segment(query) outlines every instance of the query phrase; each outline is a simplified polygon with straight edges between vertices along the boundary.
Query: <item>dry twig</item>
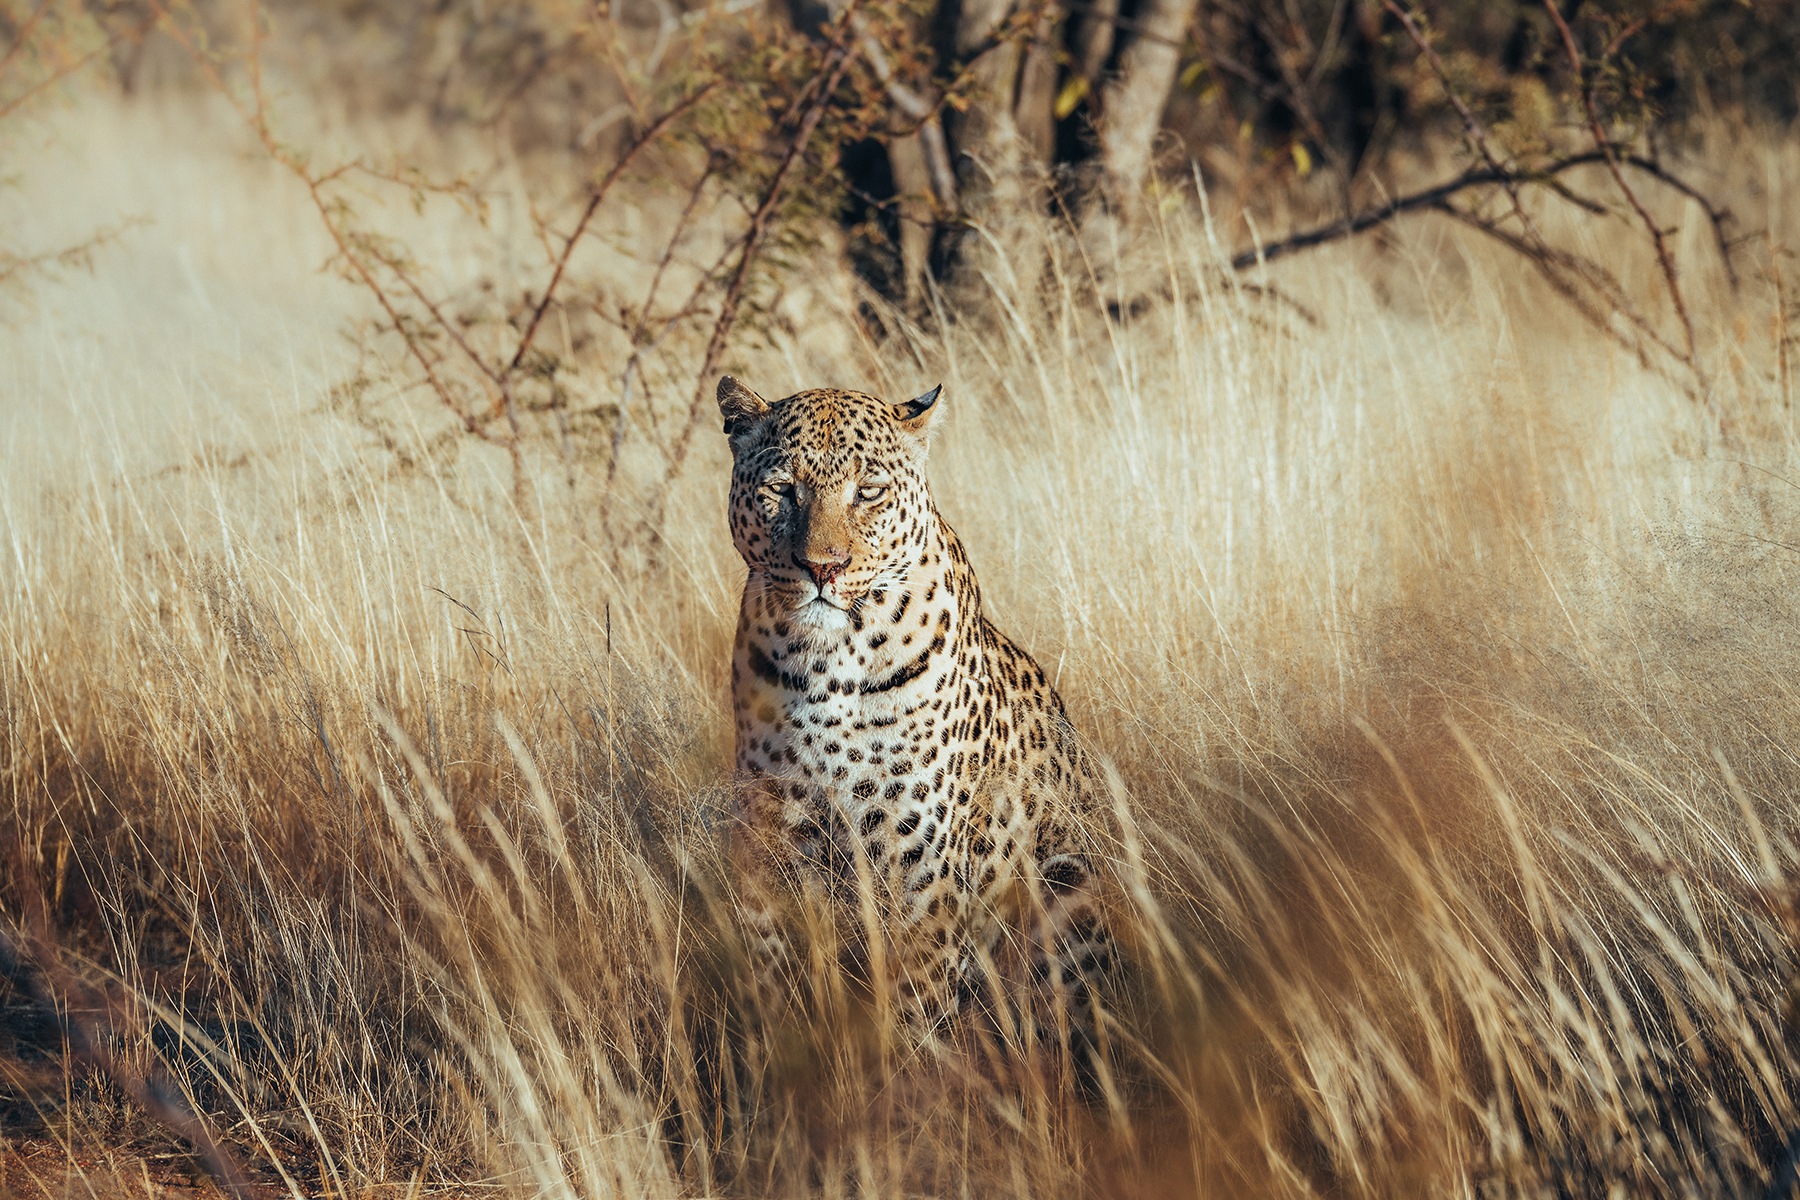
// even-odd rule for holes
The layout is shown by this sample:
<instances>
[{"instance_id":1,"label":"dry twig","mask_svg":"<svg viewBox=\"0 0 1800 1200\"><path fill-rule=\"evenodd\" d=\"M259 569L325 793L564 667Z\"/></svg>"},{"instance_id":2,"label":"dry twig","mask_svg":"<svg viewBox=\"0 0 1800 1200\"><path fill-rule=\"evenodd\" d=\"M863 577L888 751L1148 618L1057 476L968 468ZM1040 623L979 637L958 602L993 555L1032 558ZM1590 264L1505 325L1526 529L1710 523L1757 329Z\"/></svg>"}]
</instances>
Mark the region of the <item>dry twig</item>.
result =
<instances>
[{"instance_id":1,"label":"dry twig","mask_svg":"<svg viewBox=\"0 0 1800 1200\"><path fill-rule=\"evenodd\" d=\"M1597 105L1598 71L1590 78L1585 75L1580 51L1570 28L1554 0L1543 0L1544 6L1559 30L1568 58L1576 89L1581 94L1590 132L1617 186L1641 221L1652 240L1672 304L1682 323L1686 346L1685 354L1680 356L1693 374L1703 395L1710 391L1710 385L1699 362L1694 325L1680 286L1678 269L1666 242L1666 231L1660 227L1639 198L1621 169L1618 155L1605 129ZM1629 36L1645 26L1654 14L1624 28L1609 44L1601 59L1601 66L1615 54ZM1666 13L1682 6L1686 0L1678 0L1662 9Z\"/></svg>"},{"instance_id":2,"label":"dry twig","mask_svg":"<svg viewBox=\"0 0 1800 1200\"><path fill-rule=\"evenodd\" d=\"M1461 95L1420 21L1396 0L1381 0L1382 6L1399 23L1439 81L1481 163L1453 179L1233 256L1231 266L1240 270L1304 249L1355 235L1413 211L1438 211L1489 235L1530 261L1545 279L1591 325L1651 366L1647 347L1654 347L1685 367L1696 385L1696 397L1710 407L1710 385L1699 361L1694 327L1667 239L1627 176L1628 169L1647 175L1703 207L1724 267L1734 289L1738 285L1725 227L1731 215L1652 158L1622 152L1607 133L1598 100L1601 70L1587 71L1573 33L1552 0L1542 0L1560 30L1594 147L1584 152L1561 155L1535 166L1525 166L1500 151L1471 104ZM1523 188L1536 184L1590 213L1605 214L1607 208L1572 191L1559 177L1583 165L1604 165L1619 191L1648 234L1684 333L1683 345L1674 345L1634 303L1627 289L1604 266L1583 255L1552 246L1542 234L1523 201ZM1517 231L1451 202L1458 194L1483 187L1504 190ZM1692 2L1675 0L1661 9L1621 28L1610 40L1597 65L1602 69L1630 38L1657 19ZM1631 338L1610 320L1607 310L1624 318L1638 336Z\"/></svg>"},{"instance_id":3,"label":"dry twig","mask_svg":"<svg viewBox=\"0 0 1800 1200\"><path fill-rule=\"evenodd\" d=\"M230 102L272 159L300 180L349 274L375 299L392 331L399 335L435 397L454 415L465 432L508 453L512 466L514 504L522 515L528 510L530 492L516 388L546 313L555 300L573 253L605 199L635 159L719 86L711 81L681 99L652 123L624 151L592 191L581 214L552 265L550 279L535 304L515 347L503 366L488 360L438 302L432 299L409 264L374 234L352 227L347 203L327 190L352 172L413 189L465 194L463 187L434 185L398 171L381 172L357 160L328 171L315 170L302 154L279 140L273 131L269 106L262 87L257 23L251 20L252 38L243 62L250 81L252 102L248 104L230 87L198 41L176 21L162 0L149 0L159 20L201 69L209 84ZM486 409L471 408L440 369L443 359L429 352L427 328L446 338L494 392ZM377 267L392 277L430 317L425 326L401 311L375 271ZM492 424L504 417L505 432L497 432Z\"/></svg>"},{"instance_id":4,"label":"dry twig","mask_svg":"<svg viewBox=\"0 0 1800 1200\"><path fill-rule=\"evenodd\" d=\"M661 493L653 505L650 527L653 534L660 522L662 498L681 472L710 392L708 385L721 360L757 256L785 193L787 181L828 107L853 58L849 38L856 0L852 0L839 23L840 27L815 77L824 84L795 132L755 212L704 355L695 392L683 426L669 452Z\"/></svg>"}]
</instances>

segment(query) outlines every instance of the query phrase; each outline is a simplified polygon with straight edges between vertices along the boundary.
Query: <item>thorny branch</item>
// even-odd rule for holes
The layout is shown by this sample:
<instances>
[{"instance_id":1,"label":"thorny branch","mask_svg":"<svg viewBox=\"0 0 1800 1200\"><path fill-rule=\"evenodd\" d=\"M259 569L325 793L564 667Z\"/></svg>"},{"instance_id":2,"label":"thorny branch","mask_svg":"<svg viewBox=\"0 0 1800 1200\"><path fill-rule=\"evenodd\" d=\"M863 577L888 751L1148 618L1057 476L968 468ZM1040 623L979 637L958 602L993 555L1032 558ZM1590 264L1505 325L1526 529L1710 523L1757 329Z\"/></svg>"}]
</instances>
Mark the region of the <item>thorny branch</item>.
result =
<instances>
[{"instance_id":1,"label":"thorny branch","mask_svg":"<svg viewBox=\"0 0 1800 1200\"><path fill-rule=\"evenodd\" d=\"M25 46L36 26L49 8L53 0L40 0L22 24L18 26L13 42L4 56L0 58L0 74L4 73L16 59Z\"/></svg>"},{"instance_id":2,"label":"thorny branch","mask_svg":"<svg viewBox=\"0 0 1800 1200\"><path fill-rule=\"evenodd\" d=\"M546 313L555 300L574 251L608 194L635 159L719 86L715 80L687 95L651 124L623 152L595 188L552 266L550 279L535 304L511 356L502 367L491 363L429 295L404 258L383 249L379 237L350 227L347 204L325 190L353 172L418 190L420 181L351 161L327 172L314 170L304 157L275 136L262 86L258 27L252 20L251 47L244 59L254 103L248 104L227 84L211 58L173 16L162 0L149 0L156 17L202 70L209 84L229 101L272 159L293 173L305 188L343 264L358 283L370 293L424 376L427 385L468 434L507 451L512 463L514 504L523 515L528 506L529 487L516 394L518 381ZM443 335L498 393L486 412L468 408L439 369L442 361L427 351L427 339L416 322L398 309L373 267L390 274L429 316L428 327ZM491 424L503 415L508 426L498 433ZM455 192L459 189L425 186L425 190Z\"/></svg>"},{"instance_id":3,"label":"thorny branch","mask_svg":"<svg viewBox=\"0 0 1800 1200\"><path fill-rule=\"evenodd\" d=\"M82 242L59 249L27 255L19 255L0 249L0 286L21 275L53 268L71 269L92 267L93 257L98 250L116 241L129 231L149 223L147 217L135 216L97 230Z\"/></svg>"},{"instance_id":4,"label":"thorny branch","mask_svg":"<svg viewBox=\"0 0 1800 1200\"><path fill-rule=\"evenodd\" d=\"M1447 69L1424 33L1409 14L1394 0L1382 0L1384 8L1399 20L1410 38L1431 65L1463 123L1465 130L1490 170L1500 177L1511 201L1514 214L1529 237L1537 241L1535 228L1521 201L1517 182L1512 179L1508 166L1494 150L1487 136L1485 128L1455 87Z\"/></svg>"},{"instance_id":5,"label":"thorny branch","mask_svg":"<svg viewBox=\"0 0 1800 1200\"><path fill-rule=\"evenodd\" d=\"M644 122L643 130L591 188L566 238L543 237L549 279L509 314L519 336L501 351L433 291L403 246L363 227L342 190L348 176L360 176L420 192L439 192L479 201L466 183L445 187L398 169L386 172L356 159L328 169L313 166L302 151L280 141L272 128L258 50L263 32L253 0L240 0L251 17L242 52L226 57L211 52L180 0L148 0L158 19L193 58L207 82L228 100L271 158L299 178L331 239L343 276L372 295L380 311L373 329L402 338L409 367L453 417L459 432L506 451L512 459L514 504L523 515L530 505L521 394L527 377L545 373L544 355L533 352L569 275L574 254L610 194L649 147L716 91L738 86L730 68L698 72L711 80L653 120L631 81L636 73L615 61L615 43L602 38L600 50L624 91L625 107ZM727 188L725 198L743 203L748 229L726 242L719 261L701 271L692 293L674 317L647 324L682 231L696 218L706 176L691 194L664 253L630 338L606 475L608 500L637 393L647 387L645 361L677 329L710 328L695 396L657 447L667 468L646 509L658 513L692 446L708 387L745 310L751 284L783 222L798 174L833 169L828 157L808 152L824 117L841 106L850 125L895 137L918 134L926 157L930 194L940 219L956 219L961 204L940 114L946 104L956 103L978 60L1021 36L1023 17L997 26L947 80L914 83L857 0L829 0L830 22L820 31L819 50L791 86L758 98L777 120L773 175L745 190ZM740 172L738 133L709 133L701 120L699 141L710 150L708 174ZM871 78L855 75L855 98L838 95L860 61ZM226 81L225 62L241 67L246 79ZM1050 0L1034 0L1021 13L1038 14ZM654 541L659 519L638 522ZM559 413L567 454L569 425ZM763 146L752 161L760 176Z\"/></svg>"},{"instance_id":6,"label":"thorny branch","mask_svg":"<svg viewBox=\"0 0 1800 1200\"><path fill-rule=\"evenodd\" d=\"M0 103L0 119L4 119L34 96L78 72L102 55L110 52L121 41L138 41L155 25L156 19L154 15L130 31L115 31L109 34L105 42L87 54L65 63L15 96ZM49 5L50 0L42 0L22 26L4 57L0 57L0 77L8 69L23 48L33 28Z\"/></svg>"},{"instance_id":7,"label":"thorny branch","mask_svg":"<svg viewBox=\"0 0 1800 1200\"><path fill-rule=\"evenodd\" d=\"M703 273L688 301L674 317L665 322L662 334L647 346L645 341L655 302L664 277L692 217L701 200L706 184L712 179L719 160L714 154L693 187L655 269L636 323L630 334L631 353L621 374L622 381L619 419L615 422L605 485L609 496L617 475L619 454L627 424L627 416L634 380L641 372L646 349L654 349L693 309L712 276L712 271Z\"/></svg>"},{"instance_id":8,"label":"thorny branch","mask_svg":"<svg viewBox=\"0 0 1800 1200\"><path fill-rule=\"evenodd\" d=\"M1695 376L1703 396L1711 390L1698 360L1696 338L1692 319L1680 288L1678 270L1666 241L1666 233L1647 210L1626 178L1598 110L1597 98L1600 76L1597 70L1590 81L1585 77L1581 55L1573 34L1554 0L1542 0L1560 33L1568 56L1576 88L1581 93L1590 131L1596 145L1602 152L1614 180L1652 239L1672 303L1682 323L1685 335L1686 352L1682 359ZM1628 26L1609 44L1601 65L1620 47L1633 28Z\"/></svg>"},{"instance_id":9,"label":"thorny branch","mask_svg":"<svg viewBox=\"0 0 1800 1200\"><path fill-rule=\"evenodd\" d=\"M586 207L566 243L542 298L536 307L505 373L509 376L519 368L553 299L574 249L607 194L638 154L656 140L678 119L718 87L717 81L713 81L681 100L656 121L625 150L593 192Z\"/></svg>"},{"instance_id":10,"label":"thorny branch","mask_svg":"<svg viewBox=\"0 0 1800 1200\"><path fill-rule=\"evenodd\" d=\"M1527 241L1524 237L1444 201L1435 206L1437 210L1508 247L1526 259L1558 294L1564 298L1590 326L1634 355L1647 370L1655 366L1644 348L1621 335L1607 319L1607 315L1576 287L1569 276L1575 276L1601 295L1615 312L1625 316L1648 342L1677 360L1680 352L1632 307L1623 286L1607 269L1559 248Z\"/></svg>"},{"instance_id":11,"label":"thorny branch","mask_svg":"<svg viewBox=\"0 0 1800 1200\"><path fill-rule=\"evenodd\" d=\"M1565 198L1592 211L1592 204L1582 201L1554 182L1562 163L1552 163L1551 168L1530 173L1506 162L1493 146L1481 121L1459 92L1446 67L1416 20L1393 0L1382 0L1384 8L1397 18L1434 71L1495 182L1505 190L1521 232L1514 234L1474 214L1451 206L1447 195L1434 198L1429 206L1483 231L1526 257L1559 295L1563 296L1595 328L1637 356L1646 367L1650 363L1642 347L1631 343L1581 296L1578 287L1563 271L1605 296L1614 309L1651 343L1692 368L1693 364L1667 343L1605 268L1589 259L1552 247L1542 236L1523 203L1522 185L1533 182L1543 183ZM1590 155L1585 161L1600 161Z\"/></svg>"},{"instance_id":12,"label":"thorny branch","mask_svg":"<svg viewBox=\"0 0 1800 1200\"><path fill-rule=\"evenodd\" d=\"M376 300L392 325L402 336L435 394L459 419L469 433L493 443L497 440L456 401L450 387L442 380L419 338L406 334L407 323L354 247L355 239L340 222L341 204L334 202L323 190L344 172L314 173L301 157L275 137L261 90L259 73L252 69L254 106L248 106L227 83L210 57L192 38L160 0L148 0L167 32L189 55L215 90L224 97L274 160L300 179L341 259Z\"/></svg>"},{"instance_id":13,"label":"thorny branch","mask_svg":"<svg viewBox=\"0 0 1800 1200\"><path fill-rule=\"evenodd\" d=\"M1304 249L1349 237L1413 211L1434 209L1455 194L1477 187L1529 184L1549 185L1556 177L1576 167L1605 162L1603 151L1596 150L1563 157L1535 170L1477 168L1437 186L1392 199L1347 217L1235 255L1230 265L1239 270L1253 266L1259 261L1270 261ZM1735 278L1723 225L1731 219L1728 211L1712 207L1701 192L1652 160L1637 156L1623 156L1620 162L1651 176L1702 205L1713 223L1722 263ZM1593 210L1590 204L1568 194L1564 198Z\"/></svg>"},{"instance_id":14,"label":"thorny branch","mask_svg":"<svg viewBox=\"0 0 1800 1200\"><path fill-rule=\"evenodd\" d=\"M1586 71L1573 34L1553 0L1542 0L1561 33L1594 146L1590 151L1564 155L1534 167L1521 165L1499 151L1471 105L1463 98L1415 15L1393 0L1381 0L1382 5L1401 25L1441 83L1481 164L1442 184L1391 200L1235 256L1230 264L1238 271L1304 249L1354 235L1414 211L1437 211L1485 233L1531 261L1542 276L1586 320L1649 365L1644 345L1654 346L1687 369L1697 386L1697 399L1711 408L1710 385L1698 359L1696 336L1667 239L1627 177L1627 168L1645 174L1700 205L1707 216L1728 278L1738 286L1725 227L1731 215L1653 159L1622 152L1608 136L1598 103L1601 70L1632 35L1692 0L1676 0L1620 29L1610 40L1594 71ZM1587 257L1554 247L1544 239L1523 203L1522 188L1535 184L1590 212L1605 213L1605 207L1572 191L1558 178L1577 166L1602 164L1649 235L1685 335L1685 346L1673 345L1633 303L1628 292L1607 269ZM1518 232L1505 229L1498 221L1452 203L1453 197L1471 189L1495 187L1506 192ZM1590 298L1595 295L1636 330L1644 342L1633 343Z\"/></svg>"},{"instance_id":15,"label":"thorny branch","mask_svg":"<svg viewBox=\"0 0 1800 1200\"><path fill-rule=\"evenodd\" d=\"M852 0L840 22L840 28L819 70L824 83L793 136L753 218L703 358L696 389L684 425L671 450L662 488L663 496L681 472L710 391L709 385L722 357L758 253L784 195L789 175L802 156L854 57L849 42L856 3ZM661 496L652 509L651 531L660 524Z\"/></svg>"}]
</instances>

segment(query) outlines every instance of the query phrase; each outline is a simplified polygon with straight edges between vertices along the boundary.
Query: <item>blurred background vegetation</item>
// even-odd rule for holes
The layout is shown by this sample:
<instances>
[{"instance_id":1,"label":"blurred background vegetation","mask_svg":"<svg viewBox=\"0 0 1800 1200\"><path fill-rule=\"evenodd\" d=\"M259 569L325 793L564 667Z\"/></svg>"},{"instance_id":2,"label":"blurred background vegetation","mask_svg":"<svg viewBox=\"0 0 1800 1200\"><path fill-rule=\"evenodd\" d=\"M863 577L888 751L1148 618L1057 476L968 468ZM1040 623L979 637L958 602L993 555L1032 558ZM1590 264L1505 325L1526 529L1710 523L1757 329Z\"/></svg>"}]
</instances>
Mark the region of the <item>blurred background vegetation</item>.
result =
<instances>
[{"instance_id":1,"label":"blurred background vegetation","mask_svg":"<svg viewBox=\"0 0 1800 1200\"><path fill-rule=\"evenodd\" d=\"M335 267L380 303L366 342L416 373L467 435L509 450L524 501L522 438L533 413L548 414L571 454L578 425L600 435L617 463L634 390L677 385L644 381L645 353L694 335L686 419L665 449L671 475L683 468L705 395L740 321L762 330L794 269L828 243L863 283L866 334L881 341L899 321L942 318L931 297L979 275L1007 213L1046 212L1094 240L1143 232L1154 208L1197 186L1209 194L1234 269L1429 213L1476 229L1522 257L1572 314L1646 364L1681 375L1696 402L1712 407L1710 375L1657 202L1697 202L1726 274L1737 281L1735 253L1766 232L1741 226L1707 180L1686 175L1702 121L1781 129L1800 113L1800 10L1782 0L1438 0L1410 7L1393 0L752 0L445 1L433 4L208 0L38 0L0 14L0 121L68 81L108 73L124 92L206 90L229 98L267 153L303 179L336 246ZM426 279L405 238L369 208L444 197L483 218L505 172L522 170L543 267L465 282L455 294ZM648 295L619 298L582 266L577 245L608 224L602 207L617 186L681 215L644 256L661 256ZM1656 254L1658 282L1631 286L1582 239L1548 239L1524 195L1625 224ZM318 121L413 121L417 153L313 158ZM629 343L608 361L619 395L571 420L566 385L577 358L621 332ZM124 224L68 246L0 246L0 280L82 264ZM639 539L655 543L661 499L650 495ZM707 259L682 242L698 233L723 235ZM548 319L568 331L560 354L543 335ZM476 140L480 161L442 151ZM1009 253L1043 269L1042 247Z\"/></svg>"},{"instance_id":2,"label":"blurred background vegetation","mask_svg":"<svg viewBox=\"0 0 1800 1200\"><path fill-rule=\"evenodd\" d=\"M161 0L47 1L0 10L0 119L46 82L100 56L125 91L205 82L171 23L186 23L217 62L263 41L287 74L355 114L422 114L434 128L495 131L515 155L555 155L604 171L656 115L657 101L720 80L730 85L680 135L730 173L765 174L786 122L837 44L849 42L854 53L790 190L799 216L832 212L850 229L859 272L890 298L914 294L921 272L946 274L970 219L999 185L1003 202L1060 203L1079 213L1108 188L1117 206L1155 171L1182 177L1194 166L1240 210L1266 210L1265 194L1310 183L1313 218L1376 206L1415 175L1418 162L1468 140L1470 115L1492 132L1509 164L1524 164L1589 141L1582 101L1590 90L1611 138L1653 159L1680 145L1692 119L1721 111L1780 126L1800 115L1800 8L1783 0L1443 0L1406 5L1439 61L1404 27L1399 6L1379 0L766 0L455 0L410 4L277 0L253 11L227 0L162 5ZM1042 186L1026 196L1004 185L1024 171Z\"/></svg>"}]
</instances>

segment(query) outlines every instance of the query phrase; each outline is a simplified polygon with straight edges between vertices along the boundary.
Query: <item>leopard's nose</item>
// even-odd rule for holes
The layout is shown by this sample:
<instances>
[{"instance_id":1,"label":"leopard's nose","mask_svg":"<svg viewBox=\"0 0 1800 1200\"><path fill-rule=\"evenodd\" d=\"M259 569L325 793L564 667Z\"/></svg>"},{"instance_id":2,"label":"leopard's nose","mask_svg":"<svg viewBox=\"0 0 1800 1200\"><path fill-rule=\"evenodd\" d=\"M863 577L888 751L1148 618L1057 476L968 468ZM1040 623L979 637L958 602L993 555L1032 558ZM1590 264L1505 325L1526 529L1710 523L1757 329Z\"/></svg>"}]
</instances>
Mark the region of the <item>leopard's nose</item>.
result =
<instances>
[{"instance_id":1,"label":"leopard's nose","mask_svg":"<svg viewBox=\"0 0 1800 1200\"><path fill-rule=\"evenodd\" d=\"M831 549L821 551L807 551L801 555L796 556L799 562L809 573L817 586L821 591L846 568L850 561L850 555Z\"/></svg>"}]
</instances>

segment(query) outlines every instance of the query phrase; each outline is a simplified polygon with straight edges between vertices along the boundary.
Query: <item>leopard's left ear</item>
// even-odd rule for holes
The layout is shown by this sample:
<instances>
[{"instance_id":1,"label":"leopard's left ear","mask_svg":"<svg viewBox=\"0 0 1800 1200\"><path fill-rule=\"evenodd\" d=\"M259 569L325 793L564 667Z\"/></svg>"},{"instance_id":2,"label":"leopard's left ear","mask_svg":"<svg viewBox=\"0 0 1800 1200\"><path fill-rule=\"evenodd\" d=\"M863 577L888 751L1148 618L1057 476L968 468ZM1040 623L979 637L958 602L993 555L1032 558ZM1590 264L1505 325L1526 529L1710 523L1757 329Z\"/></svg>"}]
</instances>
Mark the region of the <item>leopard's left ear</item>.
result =
<instances>
[{"instance_id":1,"label":"leopard's left ear","mask_svg":"<svg viewBox=\"0 0 1800 1200\"><path fill-rule=\"evenodd\" d=\"M738 435L772 410L769 403L730 375L723 375L718 383L716 395L726 434L735 440Z\"/></svg>"},{"instance_id":2,"label":"leopard's left ear","mask_svg":"<svg viewBox=\"0 0 1800 1200\"><path fill-rule=\"evenodd\" d=\"M891 406L896 421L902 429L917 436L928 437L941 422L945 406L941 401L942 384L939 384L927 392L909 401Z\"/></svg>"}]
</instances>

